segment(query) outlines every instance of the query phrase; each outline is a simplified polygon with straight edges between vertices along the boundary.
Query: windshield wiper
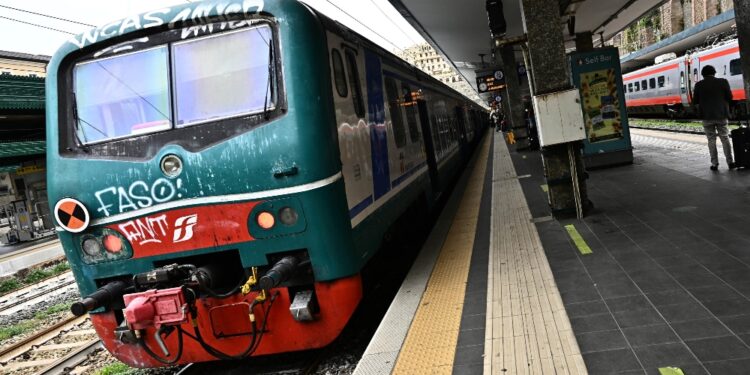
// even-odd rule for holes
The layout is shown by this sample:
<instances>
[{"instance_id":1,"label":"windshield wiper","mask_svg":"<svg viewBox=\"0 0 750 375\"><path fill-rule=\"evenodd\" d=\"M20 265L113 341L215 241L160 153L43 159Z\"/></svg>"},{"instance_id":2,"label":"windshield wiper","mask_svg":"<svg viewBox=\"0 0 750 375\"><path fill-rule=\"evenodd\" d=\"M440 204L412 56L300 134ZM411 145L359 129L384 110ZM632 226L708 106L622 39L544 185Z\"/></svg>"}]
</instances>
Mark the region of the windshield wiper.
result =
<instances>
[{"instance_id":1,"label":"windshield wiper","mask_svg":"<svg viewBox=\"0 0 750 375\"><path fill-rule=\"evenodd\" d=\"M268 75L266 87L266 91L264 101L264 105L263 114L265 121L269 120L268 105L269 100L269 96L273 95L272 84L272 78L275 72L274 49L272 44L269 44L269 52L268 71Z\"/></svg>"},{"instance_id":2,"label":"windshield wiper","mask_svg":"<svg viewBox=\"0 0 750 375\"><path fill-rule=\"evenodd\" d=\"M78 112L77 103L77 98L75 93L72 93L72 100L74 123L74 129L73 133L76 142L76 146L81 149L88 154L89 149L81 139L79 135L80 128L79 127L79 122L82 122L95 129L100 132L101 131L89 123L80 119ZM68 146L69 151L73 150ZM85 132L84 135L85 138Z\"/></svg>"}]
</instances>

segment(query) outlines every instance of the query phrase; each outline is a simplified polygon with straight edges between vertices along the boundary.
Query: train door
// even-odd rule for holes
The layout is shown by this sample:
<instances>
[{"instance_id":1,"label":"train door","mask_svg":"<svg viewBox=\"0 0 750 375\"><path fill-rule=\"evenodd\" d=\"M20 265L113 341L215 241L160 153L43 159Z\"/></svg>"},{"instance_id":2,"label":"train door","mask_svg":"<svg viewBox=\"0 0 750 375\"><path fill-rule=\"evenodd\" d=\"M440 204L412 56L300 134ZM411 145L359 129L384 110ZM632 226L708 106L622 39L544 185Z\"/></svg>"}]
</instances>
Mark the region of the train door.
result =
<instances>
[{"instance_id":1,"label":"train door","mask_svg":"<svg viewBox=\"0 0 750 375\"><path fill-rule=\"evenodd\" d=\"M329 46L329 59L331 72L333 100L335 113L342 173L345 183L345 187L349 212L353 225L360 221L363 215L358 215L373 203L373 171L371 145L371 135L365 112L361 73L364 67L363 61L358 58L359 53L344 43L338 35L329 32L328 36Z\"/></svg>"},{"instance_id":2,"label":"train door","mask_svg":"<svg viewBox=\"0 0 750 375\"><path fill-rule=\"evenodd\" d=\"M692 103L692 96L694 88L696 83L701 80L700 72L701 68L701 62L699 56L696 54L689 57L688 56L686 70L685 74L687 78L686 99L683 103L689 107Z\"/></svg>"},{"instance_id":3,"label":"train door","mask_svg":"<svg viewBox=\"0 0 750 375\"><path fill-rule=\"evenodd\" d=\"M461 154L463 160L468 160L469 156L469 148L467 145L468 141L468 137L467 126L463 107L459 105L455 107L455 113L457 124L459 147Z\"/></svg>"},{"instance_id":4,"label":"train door","mask_svg":"<svg viewBox=\"0 0 750 375\"><path fill-rule=\"evenodd\" d=\"M426 158L431 182L432 191L437 192L439 188L437 159L436 156L435 145L433 141L432 132L430 128L430 117L428 111L428 106L426 101L422 99L417 100L417 105L426 154Z\"/></svg>"}]
</instances>

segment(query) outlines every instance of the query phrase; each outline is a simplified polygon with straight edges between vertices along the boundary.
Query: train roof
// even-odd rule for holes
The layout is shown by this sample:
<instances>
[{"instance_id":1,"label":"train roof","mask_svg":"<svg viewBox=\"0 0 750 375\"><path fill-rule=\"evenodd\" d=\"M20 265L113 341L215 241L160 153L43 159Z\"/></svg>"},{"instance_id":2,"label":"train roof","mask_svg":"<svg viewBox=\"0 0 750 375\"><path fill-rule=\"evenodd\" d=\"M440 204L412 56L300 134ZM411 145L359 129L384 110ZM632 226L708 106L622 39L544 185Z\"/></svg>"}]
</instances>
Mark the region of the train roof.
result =
<instances>
[{"instance_id":1,"label":"train roof","mask_svg":"<svg viewBox=\"0 0 750 375\"><path fill-rule=\"evenodd\" d=\"M480 105L462 94L430 76L402 59L340 23L329 18L308 5L296 0L221 0L215 1L205 0L200 2L193 2L157 9L137 15L130 16L86 31L72 37L60 47L52 57L49 71L53 73L67 56L96 45L105 44L114 44L130 35L145 33L148 29L166 27L170 29L189 26L200 26L209 23L244 19L251 15L267 13L274 14L281 14L284 7L301 7L309 11L319 19L323 26L340 34L375 51L382 56L388 57L390 62L412 70L421 82L438 87L483 109Z\"/></svg>"}]
</instances>

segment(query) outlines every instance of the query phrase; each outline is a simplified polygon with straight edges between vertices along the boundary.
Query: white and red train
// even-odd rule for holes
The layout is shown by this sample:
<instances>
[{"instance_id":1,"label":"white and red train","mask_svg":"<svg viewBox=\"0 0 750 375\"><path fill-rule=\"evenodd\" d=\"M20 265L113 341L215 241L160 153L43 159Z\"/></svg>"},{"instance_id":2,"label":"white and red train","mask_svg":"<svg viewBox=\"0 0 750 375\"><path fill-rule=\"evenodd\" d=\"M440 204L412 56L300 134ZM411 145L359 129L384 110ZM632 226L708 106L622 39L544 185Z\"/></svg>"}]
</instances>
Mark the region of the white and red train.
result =
<instances>
[{"instance_id":1,"label":"white and red train","mask_svg":"<svg viewBox=\"0 0 750 375\"><path fill-rule=\"evenodd\" d=\"M630 115L667 115L671 117L678 117L694 115L691 108L692 102L692 92L695 84L702 79L701 70L705 65L712 65L717 71L716 77L728 79L735 102L746 99L742 75L738 42L735 40L730 42L631 72L623 76L624 88L627 108Z\"/></svg>"}]
</instances>

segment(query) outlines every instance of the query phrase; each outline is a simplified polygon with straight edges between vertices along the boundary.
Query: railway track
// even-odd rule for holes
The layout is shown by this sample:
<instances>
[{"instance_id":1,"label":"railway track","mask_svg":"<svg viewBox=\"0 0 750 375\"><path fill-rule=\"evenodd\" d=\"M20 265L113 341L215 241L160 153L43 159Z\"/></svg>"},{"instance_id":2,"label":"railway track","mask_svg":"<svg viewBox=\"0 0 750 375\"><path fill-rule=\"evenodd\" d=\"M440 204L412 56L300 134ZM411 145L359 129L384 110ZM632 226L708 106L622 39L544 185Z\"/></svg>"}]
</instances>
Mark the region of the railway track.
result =
<instances>
[{"instance_id":1,"label":"railway track","mask_svg":"<svg viewBox=\"0 0 750 375\"><path fill-rule=\"evenodd\" d=\"M9 310L33 301L41 299L48 294L53 292L60 291L67 287L74 285L75 281L71 271L67 272L44 279L36 283L7 294L0 297L0 315L6 315L10 313Z\"/></svg>"},{"instance_id":2,"label":"railway track","mask_svg":"<svg viewBox=\"0 0 750 375\"><path fill-rule=\"evenodd\" d=\"M0 372L4 374L64 374L84 361L92 353L101 347L101 343L91 325L87 316L76 317L72 316L0 351Z\"/></svg>"}]
</instances>

